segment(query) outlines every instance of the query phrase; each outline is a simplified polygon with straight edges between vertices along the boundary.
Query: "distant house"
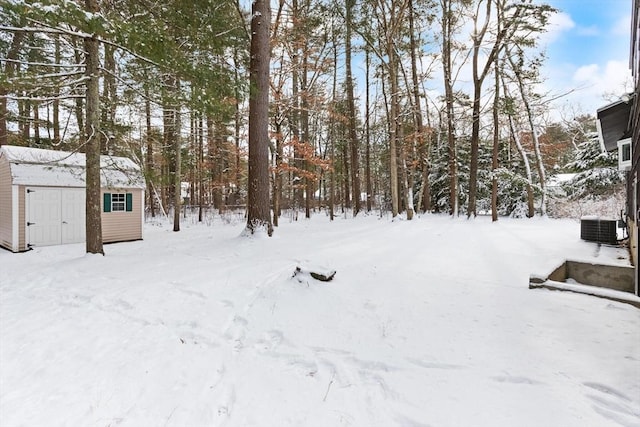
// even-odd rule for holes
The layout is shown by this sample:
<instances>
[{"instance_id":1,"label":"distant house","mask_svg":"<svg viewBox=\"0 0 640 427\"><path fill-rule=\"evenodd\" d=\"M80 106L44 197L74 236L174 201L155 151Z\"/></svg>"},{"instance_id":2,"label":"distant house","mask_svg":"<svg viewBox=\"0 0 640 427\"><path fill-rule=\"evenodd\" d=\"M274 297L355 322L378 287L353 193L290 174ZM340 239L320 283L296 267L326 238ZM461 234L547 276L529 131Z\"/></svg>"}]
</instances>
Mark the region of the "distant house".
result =
<instances>
[{"instance_id":1,"label":"distant house","mask_svg":"<svg viewBox=\"0 0 640 427\"><path fill-rule=\"evenodd\" d=\"M0 147L0 246L15 252L27 251L33 247L85 242L85 154L6 145ZM144 194L145 183L139 167L132 160L121 157L101 156L101 202L103 243L143 239Z\"/></svg>"},{"instance_id":2,"label":"distant house","mask_svg":"<svg viewBox=\"0 0 640 427\"><path fill-rule=\"evenodd\" d=\"M638 231L638 224L640 217L640 112L639 86L640 74L640 0L633 0L631 35L630 65L634 79L634 92L625 95L618 101L598 109L597 114L599 131L602 143L608 151L618 150L619 162L619 168L626 172L627 210L627 225L629 230L631 259L635 267L636 285L636 294L640 295L638 287L639 280Z\"/></svg>"}]
</instances>

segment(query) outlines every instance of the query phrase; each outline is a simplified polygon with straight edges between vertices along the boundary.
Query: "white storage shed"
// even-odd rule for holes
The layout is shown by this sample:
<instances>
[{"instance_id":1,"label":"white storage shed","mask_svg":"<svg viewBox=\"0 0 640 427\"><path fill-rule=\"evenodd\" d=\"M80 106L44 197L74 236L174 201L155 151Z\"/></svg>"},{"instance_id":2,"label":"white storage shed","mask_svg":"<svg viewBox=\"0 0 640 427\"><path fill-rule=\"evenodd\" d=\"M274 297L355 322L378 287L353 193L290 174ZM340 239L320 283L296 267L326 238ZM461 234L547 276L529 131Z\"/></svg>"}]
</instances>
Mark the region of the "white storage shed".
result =
<instances>
[{"instance_id":1,"label":"white storage shed","mask_svg":"<svg viewBox=\"0 0 640 427\"><path fill-rule=\"evenodd\" d=\"M0 246L15 252L27 251L33 247L85 242L85 154L6 145L0 148ZM101 156L101 200L103 243L143 239L145 181L138 165L128 158L108 156Z\"/></svg>"}]
</instances>

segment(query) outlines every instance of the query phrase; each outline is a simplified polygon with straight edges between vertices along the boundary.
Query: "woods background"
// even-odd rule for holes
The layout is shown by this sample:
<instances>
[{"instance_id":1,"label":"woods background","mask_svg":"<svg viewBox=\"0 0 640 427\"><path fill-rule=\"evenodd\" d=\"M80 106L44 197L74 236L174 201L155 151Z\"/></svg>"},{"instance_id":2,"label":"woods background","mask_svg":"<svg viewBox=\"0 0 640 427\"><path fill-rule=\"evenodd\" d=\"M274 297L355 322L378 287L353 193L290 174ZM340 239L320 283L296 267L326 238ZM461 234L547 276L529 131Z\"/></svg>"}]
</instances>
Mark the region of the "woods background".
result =
<instances>
[{"instance_id":1,"label":"woods background","mask_svg":"<svg viewBox=\"0 0 640 427\"><path fill-rule=\"evenodd\" d=\"M376 211L411 219L416 212L440 212L471 217L481 214L521 216L576 214L565 200L600 200L615 212L621 184L615 153L607 154L597 139L594 112L553 111L550 104L563 94L540 92L545 51L537 44L555 10L551 6L534 1L476 0L280 0L271 4L268 122L268 144L269 202L275 227L284 210L295 218L323 209L330 215ZM247 209L249 100L255 88L249 81L251 20L249 5L237 0L135 0L37 1L1 0L0 5L0 143L85 152L89 155L107 154L132 157L145 172L149 216L174 212L177 223L182 205L197 211L200 222L209 210ZM557 175L573 173L561 186Z\"/></svg>"}]
</instances>

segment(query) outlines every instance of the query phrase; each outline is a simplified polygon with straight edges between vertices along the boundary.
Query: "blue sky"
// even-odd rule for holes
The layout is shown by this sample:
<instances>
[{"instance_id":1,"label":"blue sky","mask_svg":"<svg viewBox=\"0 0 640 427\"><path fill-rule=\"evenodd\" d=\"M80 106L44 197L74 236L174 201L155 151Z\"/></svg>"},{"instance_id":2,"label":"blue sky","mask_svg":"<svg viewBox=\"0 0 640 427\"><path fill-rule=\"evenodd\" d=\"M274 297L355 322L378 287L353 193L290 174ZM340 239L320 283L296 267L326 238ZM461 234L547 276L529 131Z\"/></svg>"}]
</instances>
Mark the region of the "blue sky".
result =
<instances>
[{"instance_id":1,"label":"blue sky","mask_svg":"<svg viewBox=\"0 0 640 427\"><path fill-rule=\"evenodd\" d=\"M552 26L545 38L548 59L545 69L547 80L545 87L555 93L559 93L576 88L575 92L556 103L566 110L578 110L595 115L595 109L615 100L615 97L630 89L630 73L628 66L631 0L546 0L560 11L552 18Z\"/></svg>"},{"instance_id":2,"label":"blue sky","mask_svg":"<svg viewBox=\"0 0 640 427\"><path fill-rule=\"evenodd\" d=\"M623 93L632 90L630 73L628 65L630 21L632 0L534 0L547 3L559 10L553 15L548 31L541 40L541 47L545 48L547 58L542 73L546 81L537 89L549 99L570 91L574 92L555 101L549 110L553 120L557 120L563 116L569 118L577 114L588 114L595 115L597 109L616 100ZM438 92L441 78L437 69L426 86ZM364 59L355 54L355 75L362 76L364 72ZM358 87L360 99L363 99L363 85L360 81ZM462 72L461 81L465 80L465 76L470 73L470 69ZM272 13L277 9L276 0L272 0ZM249 9L250 1L242 0ZM437 45L430 48L438 50Z\"/></svg>"}]
</instances>

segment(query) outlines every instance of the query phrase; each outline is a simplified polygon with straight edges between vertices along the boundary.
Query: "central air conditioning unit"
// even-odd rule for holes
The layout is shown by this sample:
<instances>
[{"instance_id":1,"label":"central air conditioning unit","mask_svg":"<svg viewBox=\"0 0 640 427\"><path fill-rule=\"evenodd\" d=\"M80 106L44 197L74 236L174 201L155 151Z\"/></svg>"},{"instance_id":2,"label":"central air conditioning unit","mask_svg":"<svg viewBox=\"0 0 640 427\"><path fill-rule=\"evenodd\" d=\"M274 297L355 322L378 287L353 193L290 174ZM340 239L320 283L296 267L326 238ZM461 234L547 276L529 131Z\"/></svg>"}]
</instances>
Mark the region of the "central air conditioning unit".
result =
<instances>
[{"instance_id":1,"label":"central air conditioning unit","mask_svg":"<svg viewBox=\"0 0 640 427\"><path fill-rule=\"evenodd\" d=\"M596 217L583 217L581 220L581 239L587 241L615 245L617 244L617 220L613 219L603 219Z\"/></svg>"},{"instance_id":2,"label":"central air conditioning unit","mask_svg":"<svg viewBox=\"0 0 640 427\"><path fill-rule=\"evenodd\" d=\"M629 171L632 166L632 149L631 138L626 138L617 142L618 150L618 166L620 171Z\"/></svg>"}]
</instances>

